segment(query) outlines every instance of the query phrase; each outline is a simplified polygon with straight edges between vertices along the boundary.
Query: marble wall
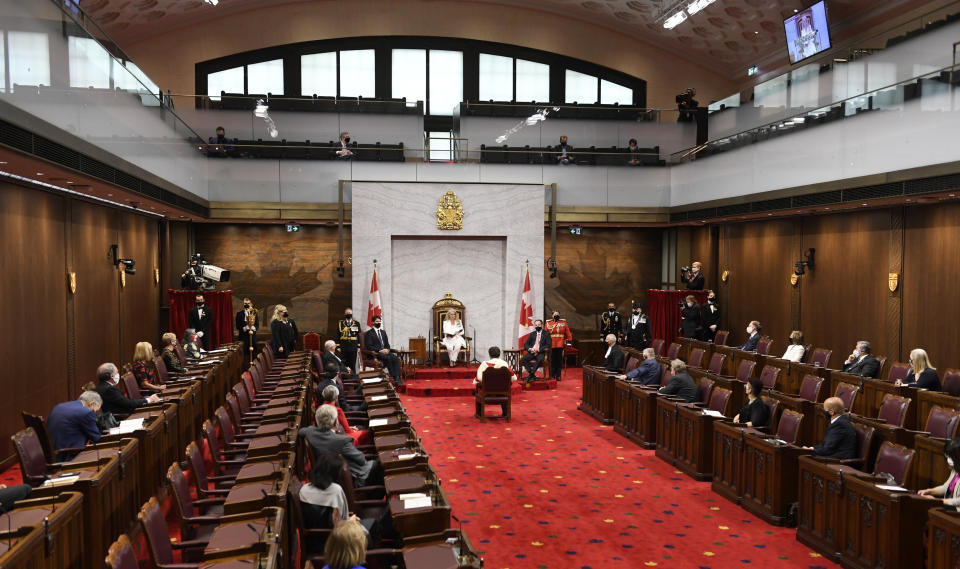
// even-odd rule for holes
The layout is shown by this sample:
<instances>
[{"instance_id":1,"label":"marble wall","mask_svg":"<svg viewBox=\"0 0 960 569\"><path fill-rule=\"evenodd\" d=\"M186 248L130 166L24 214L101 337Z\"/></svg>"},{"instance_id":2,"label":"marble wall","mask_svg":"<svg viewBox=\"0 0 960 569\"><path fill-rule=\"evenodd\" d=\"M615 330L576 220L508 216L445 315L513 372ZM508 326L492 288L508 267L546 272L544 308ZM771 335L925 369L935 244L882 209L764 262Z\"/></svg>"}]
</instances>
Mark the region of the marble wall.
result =
<instances>
[{"instance_id":1,"label":"marble wall","mask_svg":"<svg viewBox=\"0 0 960 569\"><path fill-rule=\"evenodd\" d=\"M373 182L353 182L351 190L353 207L352 234L353 301L357 315L366 322L369 291L375 258L384 315L384 325L394 348L405 348L410 337L431 335L430 307L448 292L466 305L468 336L475 326L479 343L474 347L482 357L490 344L515 347L524 264L529 259L535 316L542 316L544 242L543 215L546 192L541 184L464 184ZM464 216L462 230L439 230L436 223L436 210L441 197L451 188L462 201Z\"/></svg>"}]
</instances>

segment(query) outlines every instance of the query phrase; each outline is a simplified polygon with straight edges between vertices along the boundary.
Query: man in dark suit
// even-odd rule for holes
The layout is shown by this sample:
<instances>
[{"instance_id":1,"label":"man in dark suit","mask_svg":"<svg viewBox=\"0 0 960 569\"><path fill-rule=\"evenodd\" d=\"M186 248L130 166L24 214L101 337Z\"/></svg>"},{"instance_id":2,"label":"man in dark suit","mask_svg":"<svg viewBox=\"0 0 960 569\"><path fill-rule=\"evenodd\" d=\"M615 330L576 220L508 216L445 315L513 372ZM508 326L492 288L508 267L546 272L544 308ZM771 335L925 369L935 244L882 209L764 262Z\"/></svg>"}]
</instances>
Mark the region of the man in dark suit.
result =
<instances>
[{"instance_id":1,"label":"man in dark suit","mask_svg":"<svg viewBox=\"0 0 960 569\"><path fill-rule=\"evenodd\" d=\"M104 363L99 366L97 371L98 383L94 390L100 395L102 402L101 413L128 414L145 405L160 402L161 398L155 393L147 398L133 399L127 398L117 386L120 380L120 375L114 363Z\"/></svg>"},{"instance_id":2,"label":"man in dark suit","mask_svg":"<svg viewBox=\"0 0 960 569\"><path fill-rule=\"evenodd\" d=\"M341 381L337 379L338 374L349 374L349 369L341 359L335 354L336 344L333 340L327 340L323 346L324 350L321 356L323 368L320 373L320 380L317 386L317 394L322 394L324 388L328 385L333 385L337 387L339 392L338 405L346 411L367 410L367 405L365 402L358 406L347 404L344 396L346 388ZM361 385L358 385L353 393L362 394Z\"/></svg>"},{"instance_id":3,"label":"man in dark suit","mask_svg":"<svg viewBox=\"0 0 960 569\"><path fill-rule=\"evenodd\" d=\"M529 383L536 379L535 372L543 363L547 351L551 348L551 336L543 331L543 321L539 319L534 321L535 330L528 335L523 347L524 354L521 358L521 366L527 370L527 376L524 380Z\"/></svg>"},{"instance_id":4,"label":"man in dark suit","mask_svg":"<svg viewBox=\"0 0 960 569\"><path fill-rule=\"evenodd\" d=\"M617 343L617 337L613 334L608 334L605 339L608 346L605 356L604 366L607 371L616 372L622 371L624 367L624 354L623 352Z\"/></svg>"},{"instance_id":5,"label":"man in dark suit","mask_svg":"<svg viewBox=\"0 0 960 569\"><path fill-rule=\"evenodd\" d=\"M195 329L201 340L204 350L210 350L209 334L213 319L213 315L210 307L205 307L204 298L202 294L196 294L196 305L189 311L188 318L189 327Z\"/></svg>"},{"instance_id":6,"label":"man in dark suit","mask_svg":"<svg viewBox=\"0 0 960 569\"><path fill-rule=\"evenodd\" d=\"M235 320L235 326L237 331L238 337L243 343L243 354L248 354L252 342L255 342L255 334L259 326L258 314L249 297L243 297L243 307L236 313ZM250 318L254 323L249 324Z\"/></svg>"},{"instance_id":7,"label":"man in dark suit","mask_svg":"<svg viewBox=\"0 0 960 569\"><path fill-rule=\"evenodd\" d=\"M634 302L632 305L633 312L626 325L626 345L639 350L643 350L649 345L652 335L649 319L643 311L639 302Z\"/></svg>"},{"instance_id":8,"label":"man in dark suit","mask_svg":"<svg viewBox=\"0 0 960 569\"><path fill-rule=\"evenodd\" d=\"M739 347L740 350L750 352L755 352L760 338L761 324L755 320L749 323L746 331L748 335L748 338L744 345Z\"/></svg>"},{"instance_id":9,"label":"man in dark suit","mask_svg":"<svg viewBox=\"0 0 960 569\"><path fill-rule=\"evenodd\" d=\"M330 405L321 405L315 413L316 427L312 426L300 429L298 436L304 437L313 450L315 455L326 453L341 456L349 467L355 486L378 485L383 483L383 472L378 460L367 460L363 454L358 450L349 436L337 434L332 430L338 421L338 414L336 408Z\"/></svg>"},{"instance_id":10,"label":"man in dark suit","mask_svg":"<svg viewBox=\"0 0 960 569\"><path fill-rule=\"evenodd\" d=\"M52 409L46 421L47 429L50 434L54 450L80 448L86 445L88 441L95 443L100 440L101 433L98 427L96 414L102 406L102 399L96 391L84 391L77 400L60 403ZM55 461L60 462L70 461L79 451L58 452Z\"/></svg>"},{"instance_id":11,"label":"man in dark suit","mask_svg":"<svg viewBox=\"0 0 960 569\"><path fill-rule=\"evenodd\" d=\"M397 385L402 385L402 363L399 357L391 351L387 334L382 328L382 317L376 315L373 320L373 327L365 332L365 348L376 353L376 357L380 360L391 376Z\"/></svg>"},{"instance_id":12,"label":"man in dark suit","mask_svg":"<svg viewBox=\"0 0 960 569\"><path fill-rule=\"evenodd\" d=\"M708 291L707 302L701 305L701 314L702 336L704 341L713 342L720 323L720 310L717 304L715 291Z\"/></svg>"},{"instance_id":13,"label":"man in dark suit","mask_svg":"<svg viewBox=\"0 0 960 569\"><path fill-rule=\"evenodd\" d=\"M804 447L810 450L814 450L817 456L842 460L856 458L857 454L858 444L856 432L847 416L841 398L831 397L824 401L824 410L830 418L830 422L822 443L813 447Z\"/></svg>"},{"instance_id":14,"label":"man in dark suit","mask_svg":"<svg viewBox=\"0 0 960 569\"><path fill-rule=\"evenodd\" d=\"M690 375L686 373L686 365L682 360L676 359L671 362L672 377L666 386L660 388L659 393L665 395L672 395L691 403L697 402L697 389L696 384Z\"/></svg>"},{"instance_id":15,"label":"man in dark suit","mask_svg":"<svg viewBox=\"0 0 960 569\"><path fill-rule=\"evenodd\" d=\"M858 375L862 377L877 378L880 370L880 363L878 359L871 355L871 344L867 341L862 340L857 342L856 347L844 363L842 372L844 372Z\"/></svg>"},{"instance_id":16,"label":"man in dark suit","mask_svg":"<svg viewBox=\"0 0 960 569\"><path fill-rule=\"evenodd\" d=\"M643 385L658 385L660 382L661 370L660 365L656 358L656 351L652 348L645 348L642 353L644 359L638 367L631 370L624 375L619 375L617 378L639 383Z\"/></svg>"}]
</instances>

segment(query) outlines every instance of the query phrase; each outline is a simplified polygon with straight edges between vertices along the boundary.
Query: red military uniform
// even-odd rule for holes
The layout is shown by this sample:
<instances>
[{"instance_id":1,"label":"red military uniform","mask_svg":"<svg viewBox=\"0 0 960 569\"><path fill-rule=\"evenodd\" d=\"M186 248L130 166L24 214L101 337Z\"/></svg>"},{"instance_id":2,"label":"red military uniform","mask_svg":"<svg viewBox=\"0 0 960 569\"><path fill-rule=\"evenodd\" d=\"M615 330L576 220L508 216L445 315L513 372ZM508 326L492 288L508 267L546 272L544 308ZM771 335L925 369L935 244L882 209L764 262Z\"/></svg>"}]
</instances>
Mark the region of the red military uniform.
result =
<instances>
[{"instance_id":1,"label":"red military uniform","mask_svg":"<svg viewBox=\"0 0 960 569\"><path fill-rule=\"evenodd\" d=\"M564 350L567 341L572 340L572 334L568 323L563 319L556 321L550 319L545 324L546 331L550 334L551 338L550 365L551 373L551 377L559 381L561 378L563 362Z\"/></svg>"}]
</instances>

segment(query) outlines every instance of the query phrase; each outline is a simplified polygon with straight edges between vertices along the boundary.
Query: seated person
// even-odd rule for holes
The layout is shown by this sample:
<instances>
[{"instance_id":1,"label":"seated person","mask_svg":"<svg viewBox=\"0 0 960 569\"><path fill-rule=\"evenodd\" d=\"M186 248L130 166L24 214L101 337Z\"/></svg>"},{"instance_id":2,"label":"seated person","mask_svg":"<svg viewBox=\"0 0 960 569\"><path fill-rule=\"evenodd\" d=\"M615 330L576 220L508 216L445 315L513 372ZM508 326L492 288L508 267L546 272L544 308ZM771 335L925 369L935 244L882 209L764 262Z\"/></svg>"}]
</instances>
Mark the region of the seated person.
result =
<instances>
[{"instance_id":1,"label":"seated person","mask_svg":"<svg viewBox=\"0 0 960 569\"><path fill-rule=\"evenodd\" d=\"M377 315L372 319L373 327L367 330L364 338L366 350L375 352L377 358L388 371L397 386L403 386L402 375L402 362L398 355L391 349L387 334L382 328L382 317Z\"/></svg>"},{"instance_id":2,"label":"seated person","mask_svg":"<svg viewBox=\"0 0 960 569\"><path fill-rule=\"evenodd\" d=\"M911 371L902 382L898 381L896 385L907 385L921 389L925 389L931 391L942 391L942 386L936 368L932 367L927 354L924 349L917 349L911 350L910 355Z\"/></svg>"},{"instance_id":3,"label":"seated person","mask_svg":"<svg viewBox=\"0 0 960 569\"><path fill-rule=\"evenodd\" d=\"M950 469L950 473L947 479L942 485L925 489L918 491L918 495L933 499L941 499L945 506L951 506L955 507L960 506L960 439L954 438L949 441L945 444L944 451L946 458L946 462Z\"/></svg>"},{"instance_id":4,"label":"seated person","mask_svg":"<svg viewBox=\"0 0 960 569\"><path fill-rule=\"evenodd\" d=\"M763 388L763 384L759 378L749 378L745 384L744 389L748 399L746 403L739 413L734 418L734 422L746 424L749 427L767 427L770 423L770 412L768 407L760 397Z\"/></svg>"},{"instance_id":5,"label":"seated person","mask_svg":"<svg viewBox=\"0 0 960 569\"><path fill-rule=\"evenodd\" d=\"M477 370L477 374L473 381L474 386L478 385L485 370L491 367L496 368L505 368L510 369L508 363L500 358L501 354L500 348L496 346L491 346L488 350L489 359L481 363ZM511 369L511 381L517 381L517 376Z\"/></svg>"},{"instance_id":6,"label":"seated person","mask_svg":"<svg viewBox=\"0 0 960 569\"><path fill-rule=\"evenodd\" d=\"M182 346L188 358L199 359L202 357L201 350L198 343L198 337L194 328L187 328L184 332L182 342Z\"/></svg>"},{"instance_id":7,"label":"seated person","mask_svg":"<svg viewBox=\"0 0 960 569\"><path fill-rule=\"evenodd\" d=\"M29 498L32 490L30 484L23 484L11 486L4 484L0 484L0 514L8 512L14 508L15 502Z\"/></svg>"},{"instance_id":8,"label":"seated person","mask_svg":"<svg viewBox=\"0 0 960 569\"><path fill-rule=\"evenodd\" d=\"M803 447L809 450L814 450L817 456L827 458L833 458L842 460L856 458L858 444L856 432L845 412L842 399L835 397L830 397L824 401L823 407L830 419L830 423L821 443L813 447Z\"/></svg>"},{"instance_id":9,"label":"seated person","mask_svg":"<svg viewBox=\"0 0 960 569\"><path fill-rule=\"evenodd\" d=\"M871 346L868 341L862 340L857 342L855 348L845 362L842 371L863 377L874 378L878 376L880 369L880 364L879 360L871 355Z\"/></svg>"},{"instance_id":10,"label":"seated person","mask_svg":"<svg viewBox=\"0 0 960 569\"><path fill-rule=\"evenodd\" d=\"M348 148L350 141L351 140L348 132L341 132L339 142L340 140L340 148L336 151L336 155L338 159L351 159L354 157L354 153Z\"/></svg>"},{"instance_id":11,"label":"seated person","mask_svg":"<svg viewBox=\"0 0 960 569\"><path fill-rule=\"evenodd\" d=\"M177 339L175 334L169 332L163 334L161 339L162 345L161 357L169 373L185 374L186 370L182 367L180 359L175 350Z\"/></svg>"},{"instance_id":12,"label":"seated person","mask_svg":"<svg viewBox=\"0 0 960 569\"><path fill-rule=\"evenodd\" d=\"M572 153L573 147L568 144L568 137L565 135L561 135L559 140L557 159L557 164L575 164L575 159Z\"/></svg>"},{"instance_id":13,"label":"seated person","mask_svg":"<svg viewBox=\"0 0 960 569\"><path fill-rule=\"evenodd\" d=\"M608 348L605 353L605 361L604 366L607 371L622 371L624 364L624 353L617 343L617 336L614 334L607 334L605 341L608 346Z\"/></svg>"},{"instance_id":14,"label":"seated person","mask_svg":"<svg viewBox=\"0 0 960 569\"><path fill-rule=\"evenodd\" d=\"M628 372L617 376L620 379L624 379L644 385L655 385L659 383L660 379L661 371L659 363L656 358L656 351L652 348L647 348L642 351L643 360L639 366Z\"/></svg>"},{"instance_id":15,"label":"seated person","mask_svg":"<svg viewBox=\"0 0 960 569\"><path fill-rule=\"evenodd\" d=\"M798 330L791 331L789 338L789 346L781 358L798 364L803 358L805 352L805 348L803 344L803 339L802 332Z\"/></svg>"},{"instance_id":16,"label":"seated person","mask_svg":"<svg viewBox=\"0 0 960 569\"><path fill-rule=\"evenodd\" d=\"M367 536L359 522L348 520L336 525L327 540L323 552L325 563L323 569L364 569L361 564L365 561L367 550Z\"/></svg>"},{"instance_id":17,"label":"seated person","mask_svg":"<svg viewBox=\"0 0 960 569\"><path fill-rule=\"evenodd\" d=\"M79 449L86 445L88 441L95 443L101 439L101 432L97 425L97 414L102 406L102 399L96 391L84 391L77 400L60 403L53 407L46 421L47 429L50 434L54 450L58 451L55 460L61 462L72 460L80 451L61 451L61 449Z\"/></svg>"},{"instance_id":18,"label":"seated person","mask_svg":"<svg viewBox=\"0 0 960 569\"><path fill-rule=\"evenodd\" d=\"M640 158L640 154L637 141L635 138L631 138L628 143L627 151L628 155L628 160L627 164L633 166L639 165L641 163Z\"/></svg>"},{"instance_id":19,"label":"seated person","mask_svg":"<svg viewBox=\"0 0 960 569\"><path fill-rule=\"evenodd\" d=\"M98 383L94 389L100 396L102 400L102 413L121 414L126 415L131 413L138 408L148 404L156 403L161 401L160 396L153 394L146 398L136 399L131 399L125 396L117 386L120 380L120 374L114 363L104 363L99 366L97 372Z\"/></svg>"},{"instance_id":20,"label":"seated person","mask_svg":"<svg viewBox=\"0 0 960 569\"><path fill-rule=\"evenodd\" d=\"M536 372L543 363L552 341L549 335L543 332L543 321L539 319L534 321L535 329L527 337L522 348L524 354L521 359L521 365L527 372L526 382L529 383L536 380Z\"/></svg>"},{"instance_id":21,"label":"seated person","mask_svg":"<svg viewBox=\"0 0 960 569\"><path fill-rule=\"evenodd\" d=\"M442 324L443 336L441 342L446 349L448 354L448 358L450 367L455 367L459 354L462 349L466 347L466 342L464 338L464 327L455 310L449 309Z\"/></svg>"},{"instance_id":22,"label":"seated person","mask_svg":"<svg viewBox=\"0 0 960 569\"><path fill-rule=\"evenodd\" d=\"M231 155L236 151L235 147L229 145L231 142L236 143L235 139L232 140L225 137L225 130L223 126L218 126L215 131L215 136L208 139L210 145L207 149L208 155L217 155L222 156Z\"/></svg>"},{"instance_id":23,"label":"seated person","mask_svg":"<svg viewBox=\"0 0 960 569\"><path fill-rule=\"evenodd\" d=\"M744 345L739 347L740 350L750 352L755 352L760 338L761 324L755 320L749 323L746 331L748 335L748 338Z\"/></svg>"},{"instance_id":24,"label":"seated person","mask_svg":"<svg viewBox=\"0 0 960 569\"><path fill-rule=\"evenodd\" d=\"M324 453L316 456L309 473L309 482L303 485L299 492L304 524L309 529L331 529L341 522L353 521L360 523L366 536L374 543L375 539L371 537L379 533L379 521L372 518L362 520L355 515L350 514L347 498L343 489L338 483L340 471L344 463L340 456Z\"/></svg>"},{"instance_id":25,"label":"seated person","mask_svg":"<svg viewBox=\"0 0 960 569\"><path fill-rule=\"evenodd\" d=\"M355 447L351 438L345 435L336 434L333 430L338 420L338 411L330 405L320 405L315 412L316 426L311 426L300 429L298 436L304 437L313 450L315 456L324 453L341 455L347 463L356 486L377 485L382 484L383 478L383 471L378 460L367 460L363 453Z\"/></svg>"},{"instance_id":26,"label":"seated person","mask_svg":"<svg viewBox=\"0 0 960 569\"><path fill-rule=\"evenodd\" d=\"M671 367L672 377L667 385L659 389L659 393L663 395L671 395L682 399L687 402L692 403L696 402L697 396L697 388L696 384L690 375L686 373L686 364L680 359L671 360Z\"/></svg>"},{"instance_id":27,"label":"seated person","mask_svg":"<svg viewBox=\"0 0 960 569\"><path fill-rule=\"evenodd\" d=\"M336 409L338 422L344 434L350 437L353 441L355 446L365 446L372 444L372 435L371 431L367 429L361 430L353 428L348 422L344 411L336 404L339 396L339 388L334 385L328 385L321 391L322 401L322 405L328 405Z\"/></svg>"},{"instance_id":28,"label":"seated person","mask_svg":"<svg viewBox=\"0 0 960 569\"><path fill-rule=\"evenodd\" d=\"M161 391L166 387L159 383L152 359L153 357L153 350L152 345L148 342L139 342L136 346L133 361L132 372L141 390Z\"/></svg>"}]
</instances>

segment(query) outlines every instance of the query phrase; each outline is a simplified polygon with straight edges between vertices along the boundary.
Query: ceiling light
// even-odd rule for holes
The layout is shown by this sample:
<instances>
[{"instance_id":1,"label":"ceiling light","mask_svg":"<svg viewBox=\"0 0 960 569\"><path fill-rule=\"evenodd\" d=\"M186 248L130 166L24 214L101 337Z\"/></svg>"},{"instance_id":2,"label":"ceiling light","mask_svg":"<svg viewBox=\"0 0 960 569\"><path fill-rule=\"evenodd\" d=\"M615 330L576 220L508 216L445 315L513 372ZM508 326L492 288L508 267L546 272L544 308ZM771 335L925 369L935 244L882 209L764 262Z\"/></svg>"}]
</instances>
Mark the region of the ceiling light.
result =
<instances>
[{"instance_id":1,"label":"ceiling light","mask_svg":"<svg viewBox=\"0 0 960 569\"><path fill-rule=\"evenodd\" d=\"M217 6L219 2L219 0L203 0L203 2L212 6Z\"/></svg>"},{"instance_id":2,"label":"ceiling light","mask_svg":"<svg viewBox=\"0 0 960 569\"><path fill-rule=\"evenodd\" d=\"M686 21L687 17L686 13L682 9L665 20L663 25L665 29L669 30Z\"/></svg>"},{"instance_id":3,"label":"ceiling light","mask_svg":"<svg viewBox=\"0 0 960 569\"><path fill-rule=\"evenodd\" d=\"M36 175L38 176L42 176L45 175L41 172L36 172Z\"/></svg>"},{"instance_id":4,"label":"ceiling light","mask_svg":"<svg viewBox=\"0 0 960 569\"><path fill-rule=\"evenodd\" d=\"M708 6L712 4L715 0L694 0L688 4L686 10L689 15L693 15L697 13Z\"/></svg>"}]
</instances>

